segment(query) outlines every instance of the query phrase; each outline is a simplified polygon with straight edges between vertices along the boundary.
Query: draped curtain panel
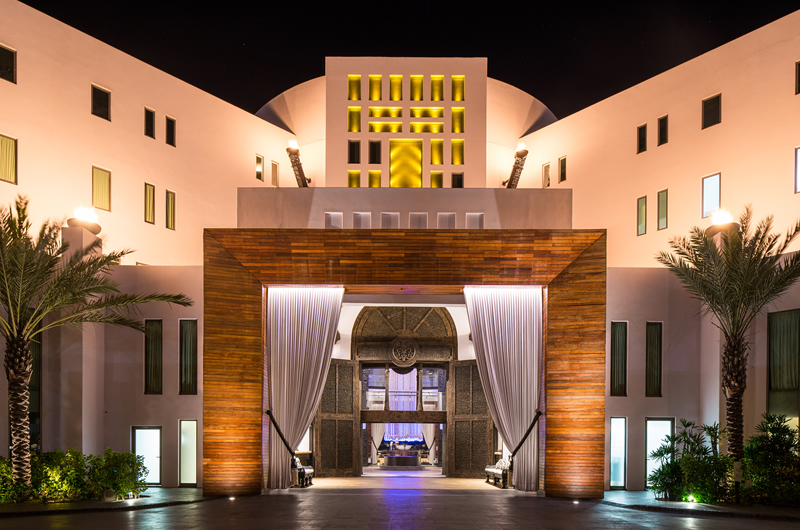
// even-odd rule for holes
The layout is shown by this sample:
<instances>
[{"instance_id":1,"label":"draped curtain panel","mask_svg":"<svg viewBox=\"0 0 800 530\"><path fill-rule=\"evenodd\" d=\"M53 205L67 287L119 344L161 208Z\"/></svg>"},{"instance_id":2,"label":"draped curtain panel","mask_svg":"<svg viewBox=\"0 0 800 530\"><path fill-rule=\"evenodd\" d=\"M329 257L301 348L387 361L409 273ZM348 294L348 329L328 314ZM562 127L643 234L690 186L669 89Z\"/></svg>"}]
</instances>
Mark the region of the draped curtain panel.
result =
<instances>
[{"instance_id":1,"label":"draped curtain panel","mask_svg":"<svg viewBox=\"0 0 800 530\"><path fill-rule=\"evenodd\" d=\"M180 320L180 386L179 393L184 394L193 395L197 394L197 320Z\"/></svg>"},{"instance_id":2,"label":"draped curtain panel","mask_svg":"<svg viewBox=\"0 0 800 530\"><path fill-rule=\"evenodd\" d=\"M658 322L648 322L646 325L646 390L645 395L649 397L661 397L662 361L662 323Z\"/></svg>"},{"instance_id":3,"label":"draped curtain panel","mask_svg":"<svg viewBox=\"0 0 800 530\"><path fill-rule=\"evenodd\" d=\"M417 407L417 369L413 369L405 374L399 374L393 370L389 370L389 403L391 411L415 411ZM394 423L386 424L384 438L390 442L419 442L423 440L422 424Z\"/></svg>"},{"instance_id":4,"label":"draped curtain panel","mask_svg":"<svg viewBox=\"0 0 800 530\"><path fill-rule=\"evenodd\" d=\"M380 447L384 436L385 427L385 423L373 423L372 426L372 442L370 443L371 449L370 448L373 465L377 463L377 452L376 447Z\"/></svg>"},{"instance_id":5,"label":"draped curtain panel","mask_svg":"<svg viewBox=\"0 0 800 530\"><path fill-rule=\"evenodd\" d=\"M145 394L162 394L162 320L145 320Z\"/></svg>"},{"instance_id":6,"label":"draped curtain panel","mask_svg":"<svg viewBox=\"0 0 800 530\"><path fill-rule=\"evenodd\" d=\"M422 429L424 440L429 449L432 454L433 451L433 447L432 445L435 435L438 424L433 424L427 423L422 425Z\"/></svg>"},{"instance_id":7,"label":"draped curtain panel","mask_svg":"<svg viewBox=\"0 0 800 530\"><path fill-rule=\"evenodd\" d=\"M522 439L528 427L534 419L539 401L539 380L542 334L542 291L540 287L465 287L464 292L478 369L492 418L508 448L512 451ZM513 483L520 491L534 491L538 489L538 429L534 429L515 457Z\"/></svg>"},{"instance_id":8,"label":"draped curtain panel","mask_svg":"<svg viewBox=\"0 0 800 530\"><path fill-rule=\"evenodd\" d=\"M626 386L627 364L627 322L611 322L611 368L610 395L615 396L626 396L627 391Z\"/></svg>"},{"instance_id":9,"label":"draped curtain panel","mask_svg":"<svg viewBox=\"0 0 800 530\"><path fill-rule=\"evenodd\" d=\"M800 311L795 310L769 314L769 328L769 391L796 391L800 386L800 370L798 366L800 359Z\"/></svg>"},{"instance_id":10,"label":"draped curtain panel","mask_svg":"<svg viewBox=\"0 0 800 530\"><path fill-rule=\"evenodd\" d=\"M318 406L329 370L344 291L342 287L269 287L267 294L267 354L270 361L268 378L269 398L268 405L292 450L296 450L309 427ZM269 438L269 489L284 489L290 487L290 455L271 422Z\"/></svg>"}]
</instances>

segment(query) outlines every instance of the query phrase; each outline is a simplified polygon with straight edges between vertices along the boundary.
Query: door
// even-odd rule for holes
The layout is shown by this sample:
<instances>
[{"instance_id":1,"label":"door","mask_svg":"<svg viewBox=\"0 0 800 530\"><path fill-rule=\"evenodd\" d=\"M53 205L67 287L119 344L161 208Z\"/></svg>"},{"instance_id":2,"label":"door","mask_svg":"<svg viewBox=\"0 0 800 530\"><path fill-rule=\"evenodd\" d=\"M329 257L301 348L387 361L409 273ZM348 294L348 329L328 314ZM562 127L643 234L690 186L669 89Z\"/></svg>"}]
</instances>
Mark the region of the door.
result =
<instances>
[{"instance_id":1,"label":"door","mask_svg":"<svg viewBox=\"0 0 800 530\"><path fill-rule=\"evenodd\" d=\"M448 419L446 441L447 441L446 474L451 477L474 478L484 477L484 467L493 463L493 424L475 360L468 361L452 361L450 372L450 380L447 386L448 394L447 415Z\"/></svg>"},{"instance_id":2,"label":"door","mask_svg":"<svg viewBox=\"0 0 800 530\"><path fill-rule=\"evenodd\" d=\"M196 487L197 481L197 420L180 420L180 452L179 485Z\"/></svg>"},{"instance_id":3,"label":"door","mask_svg":"<svg viewBox=\"0 0 800 530\"><path fill-rule=\"evenodd\" d=\"M653 471L659 467L659 461L650 458L651 452L659 448L665 441L666 435L674 435L675 425L675 418L646 418L646 473L645 480L648 487L650 485L647 479Z\"/></svg>"},{"instance_id":4,"label":"door","mask_svg":"<svg viewBox=\"0 0 800 530\"><path fill-rule=\"evenodd\" d=\"M151 427L133 427L133 452L138 456L144 456L144 464L148 471L144 481L149 485L161 485L161 426Z\"/></svg>"},{"instance_id":5,"label":"door","mask_svg":"<svg viewBox=\"0 0 800 530\"><path fill-rule=\"evenodd\" d=\"M361 448L359 442L362 438L359 406L357 406L360 390L356 382L356 361L333 359L328 374L314 424L314 450L315 476L326 477L360 476L361 472Z\"/></svg>"}]
</instances>

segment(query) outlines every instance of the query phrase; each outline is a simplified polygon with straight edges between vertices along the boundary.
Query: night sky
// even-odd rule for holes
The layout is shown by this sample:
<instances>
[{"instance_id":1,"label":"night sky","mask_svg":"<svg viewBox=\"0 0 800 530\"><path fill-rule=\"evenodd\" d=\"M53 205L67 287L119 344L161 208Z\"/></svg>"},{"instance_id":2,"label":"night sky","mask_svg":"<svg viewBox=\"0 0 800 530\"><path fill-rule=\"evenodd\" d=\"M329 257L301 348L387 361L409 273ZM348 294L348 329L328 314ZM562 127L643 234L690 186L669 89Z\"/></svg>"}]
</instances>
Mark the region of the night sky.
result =
<instances>
[{"instance_id":1,"label":"night sky","mask_svg":"<svg viewBox=\"0 0 800 530\"><path fill-rule=\"evenodd\" d=\"M245 3L230 1L220 2L217 9L197 7L198 2L142 1L126 3L106 0L29 0L26 4L251 113L281 92L324 73L324 56L431 56L488 57L488 76L511 84L535 96L562 118L799 9L800 0L752 3L746 10L727 2L640 2L634 8L629 4L587 7L575 2L494 2L330 1L316 4L300 1Z\"/></svg>"}]
</instances>

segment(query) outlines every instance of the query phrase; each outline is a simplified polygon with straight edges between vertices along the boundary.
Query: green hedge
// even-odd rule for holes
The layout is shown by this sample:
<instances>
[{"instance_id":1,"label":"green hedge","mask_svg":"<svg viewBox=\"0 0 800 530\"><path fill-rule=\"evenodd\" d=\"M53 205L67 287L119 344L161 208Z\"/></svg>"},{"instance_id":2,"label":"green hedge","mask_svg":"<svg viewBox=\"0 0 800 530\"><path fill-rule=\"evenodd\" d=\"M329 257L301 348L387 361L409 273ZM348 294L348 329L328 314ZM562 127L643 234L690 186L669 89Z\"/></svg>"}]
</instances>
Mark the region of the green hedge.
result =
<instances>
[{"instance_id":1,"label":"green hedge","mask_svg":"<svg viewBox=\"0 0 800 530\"><path fill-rule=\"evenodd\" d=\"M65 453L59 450L40 454L31 453L31 486L13 482L11 461L0 456L0 502L23 502L27 500L40 500L71 501L91 499L100 499L104 490L109 489L114 491L117 499L122 499L130 496L137 497L146 490L145 478L148 472L144 464L144 458L129 452L120 453L107 449L104 455L87 455L75 450L70 450Z\"/></svg>"}]
</instances>

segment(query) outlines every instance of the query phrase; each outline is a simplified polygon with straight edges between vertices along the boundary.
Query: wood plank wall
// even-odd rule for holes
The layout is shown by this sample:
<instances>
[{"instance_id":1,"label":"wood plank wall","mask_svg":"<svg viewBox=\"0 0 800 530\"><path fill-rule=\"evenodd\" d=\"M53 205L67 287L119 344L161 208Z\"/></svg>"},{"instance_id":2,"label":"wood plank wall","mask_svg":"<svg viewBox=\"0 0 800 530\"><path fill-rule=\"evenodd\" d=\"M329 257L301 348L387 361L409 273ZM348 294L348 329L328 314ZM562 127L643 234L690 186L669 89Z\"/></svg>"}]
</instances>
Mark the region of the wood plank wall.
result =
<instances>
[{"instance_id":1,"label":"wood plank wall","mask_svg":"<svg viewBox=\"0 0 800 530\"><path fill-rule=\"evenodd\" d=\"M548 286L545 361L546 423L545 460L545 491L547 496L575 498L602 498L604 482L605 391L606 237L605 234L588 248Z\"/></svg>"},{"instance_id":2,"label":"wood plank wall","mask_svg":"<svg viewBox=\"0 0 800 530\"><path fill-rule=\"evenodd\" d=\"M204 495L237 495L261 493L262 469L262 386L263 382L262 297L262 284L209 234L204 233L204 297L203 444L203 465Z\"/></svg>"}]
</instances>

